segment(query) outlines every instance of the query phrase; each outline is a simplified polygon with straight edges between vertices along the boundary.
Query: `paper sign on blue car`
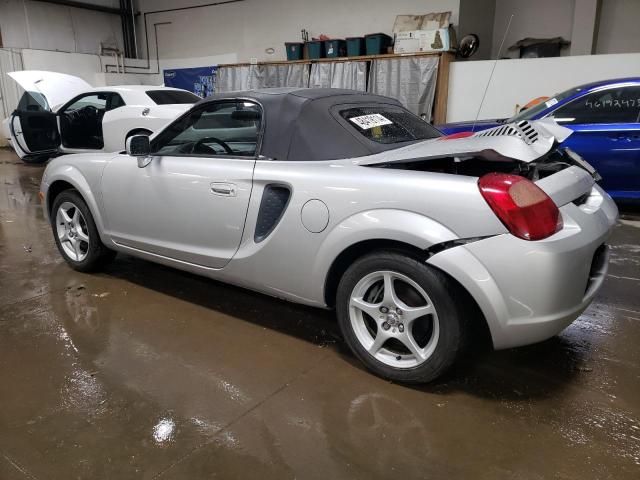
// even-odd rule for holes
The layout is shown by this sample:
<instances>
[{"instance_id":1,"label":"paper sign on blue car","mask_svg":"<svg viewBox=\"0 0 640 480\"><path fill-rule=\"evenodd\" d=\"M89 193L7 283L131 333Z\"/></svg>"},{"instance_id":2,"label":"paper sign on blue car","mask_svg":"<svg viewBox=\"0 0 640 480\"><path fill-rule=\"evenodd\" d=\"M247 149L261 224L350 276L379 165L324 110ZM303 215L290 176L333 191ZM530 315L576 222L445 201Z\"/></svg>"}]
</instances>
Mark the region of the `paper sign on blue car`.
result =
<instances>
[{"instance_id":1,"label":"paper sign on blue car","mask_svg":"<svg viewBox=\"0 0 640 480\"><path fill-rule=\"evenodd\" d=\"M393 124L393 122L388 119L380 114L369 114L350 118L349 120L354 123L359 127L364 130L365 130L385 125Z\"/></svg>"}]
</instances>

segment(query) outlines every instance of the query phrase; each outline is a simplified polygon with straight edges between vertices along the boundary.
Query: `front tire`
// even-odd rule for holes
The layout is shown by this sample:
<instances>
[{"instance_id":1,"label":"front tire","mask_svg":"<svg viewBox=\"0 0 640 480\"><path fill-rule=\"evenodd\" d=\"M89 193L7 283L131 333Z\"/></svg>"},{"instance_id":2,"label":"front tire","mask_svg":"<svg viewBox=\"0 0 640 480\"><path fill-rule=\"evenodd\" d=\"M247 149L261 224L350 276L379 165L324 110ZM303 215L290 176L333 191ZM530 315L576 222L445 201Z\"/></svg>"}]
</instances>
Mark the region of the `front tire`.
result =
<instances>
[{"instance_id":1,"label":"front tire","mask_svg":"<svg viewBox=\"0 0 640 480\"><path fill-rule=\"evenodd\" d=\"M59 194L54 201L51 213L51 223L55 241L59 251L65 260L73 269L83 272L90 272L98 270L115 257L115 252L106 248L101 241L93 218L86 203L78 192L74 190L66 190Z\"/></svg>"},{"instance_id":2,"label":"front tire","mask_svg":"<svg viewBox=\"0 0 640 480\"><path fill-rule=\"evenodd\" d=\"M459 288L446 274L400 252L383 251L364 256L354 262L343 275L338 288L336 305L338 320L344 339L356 356L372 371L379 376L402 383L426 383L442 375L455 361L462 347L464 307L452 297Z\"/></svg>"}]
</instances>

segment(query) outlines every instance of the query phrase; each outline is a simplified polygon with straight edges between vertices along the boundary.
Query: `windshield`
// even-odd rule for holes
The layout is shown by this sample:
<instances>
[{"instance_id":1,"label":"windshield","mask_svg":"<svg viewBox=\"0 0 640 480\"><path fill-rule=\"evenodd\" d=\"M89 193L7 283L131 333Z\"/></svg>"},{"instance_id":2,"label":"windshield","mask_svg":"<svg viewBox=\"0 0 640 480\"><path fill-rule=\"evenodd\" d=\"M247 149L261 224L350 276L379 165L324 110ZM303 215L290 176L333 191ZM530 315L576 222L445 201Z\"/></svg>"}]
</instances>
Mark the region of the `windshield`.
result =
<instances>
[{"instance_id":1,"label":"windshield","mask_svg":"<svg viewBox=\"0 0 640 480\"><path fill-rule=\"evenodd\" d=\"M202 99L191 92L178 90L153 90L146 92L147 96L151 98L157 105L180 104L192 104Z\"/></svg>"},{"instance_id":2,"label":"windshield","mask_svg":"<svg viewBox=\"0 0 640 480\"><path fill-rule=\"evenodd\" d=\"M573 88L558 94L546 101L538 104L521 112L505 121L505 123L509 123L532 119L540 113L548 108L573 95L582 90L581 88Z\"/></svg>"},{"instance_id":3,"label":"windshield","mask_svg":"<svg viewBox=\"0 0 640 480\"><path fill-rule=\"evenodd\" d=\"M392 144L420 140L432 139L441 136L440 132L419 117L399 106L387 105L365 105L343 109L339 113L357 132L372 141L383 144Z\"/></svg>"}]
</instances>

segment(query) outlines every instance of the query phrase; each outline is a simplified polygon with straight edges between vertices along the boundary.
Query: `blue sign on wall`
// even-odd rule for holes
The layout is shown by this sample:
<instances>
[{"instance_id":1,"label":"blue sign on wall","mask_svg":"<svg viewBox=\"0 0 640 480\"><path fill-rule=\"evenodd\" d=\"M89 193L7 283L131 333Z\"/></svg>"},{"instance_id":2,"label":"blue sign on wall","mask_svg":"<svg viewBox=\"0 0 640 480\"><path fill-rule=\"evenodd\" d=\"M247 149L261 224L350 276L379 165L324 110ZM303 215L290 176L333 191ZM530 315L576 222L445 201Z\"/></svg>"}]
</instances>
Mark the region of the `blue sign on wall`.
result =
<instances>
[{"instance_id":1,"label":"blue sign on wall","mask_svg":"<svg viewBox=\"0 0 640 480\"><path fill-rule=\"evenodd\" d=\"M209 66L208 67L186 68L178 69L164 70L164 80L165 86L184 89L190 91L203 98L210 96L215 92L217 66Z\"/></svg>"}]
</instances>

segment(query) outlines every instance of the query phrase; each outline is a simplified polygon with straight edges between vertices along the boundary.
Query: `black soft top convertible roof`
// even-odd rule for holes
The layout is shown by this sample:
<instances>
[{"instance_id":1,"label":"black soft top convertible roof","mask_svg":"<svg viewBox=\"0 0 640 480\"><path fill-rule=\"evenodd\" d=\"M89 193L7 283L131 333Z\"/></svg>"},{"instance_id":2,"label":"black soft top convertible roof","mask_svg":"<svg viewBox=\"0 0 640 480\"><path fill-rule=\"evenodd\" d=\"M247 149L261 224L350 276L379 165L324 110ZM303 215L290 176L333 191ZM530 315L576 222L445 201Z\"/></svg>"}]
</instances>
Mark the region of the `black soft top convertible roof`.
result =
<instances>
[{"instance_id":1,"label":"black soft top convertible roof","mask_svg":"<svg viewBox=\"0 0 640 480\"><path fill-rule=\"evenodd\" d=\"M334 106L340 105L346 108L363 104L385 104L395 106L402 106L397 100L383 96L368 94L352 90L311 88L312 89L286 88L273 88L215 94L201 101L198 105L224 99L246 99L259 103L263 109L264 132L260 153L264 156L279 160L330 160L363 156L403 146L403 144L383 144L372 141L359 134L348 122L334 112Z\"/></svg>"}]
</instances>

